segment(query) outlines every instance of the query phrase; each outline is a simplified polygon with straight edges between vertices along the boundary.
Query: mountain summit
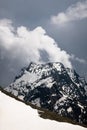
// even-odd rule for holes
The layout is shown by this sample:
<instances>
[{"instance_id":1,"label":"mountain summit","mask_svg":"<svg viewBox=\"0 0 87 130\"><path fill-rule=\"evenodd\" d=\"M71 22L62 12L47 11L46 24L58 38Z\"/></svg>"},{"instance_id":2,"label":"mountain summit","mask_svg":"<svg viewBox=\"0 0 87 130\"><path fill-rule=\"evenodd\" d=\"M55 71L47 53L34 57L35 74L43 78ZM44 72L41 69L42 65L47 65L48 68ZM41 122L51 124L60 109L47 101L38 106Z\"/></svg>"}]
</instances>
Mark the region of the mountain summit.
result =
<instances>
[{"instance_id":1,"label":"mountain summit","mask_svg":"<svg viewBox=\"0 0 87 130\"><path fill-rule=\"evenodd\" d=\"M30 63L30 64L27 68L23 68L18 76L16 76L14 82L7 87L6 86L5 90L14 95L20 99L27 103L31 103L41 108L43 108L51 111L57 113L57 114L62 116L67 117L80 124L87 125L87 85L86 81L77 74L76 71L69 68L65 68L63 64L58 62L53 62L55 63L38 64L34 63Z\"/></svg>"}]
</instances>

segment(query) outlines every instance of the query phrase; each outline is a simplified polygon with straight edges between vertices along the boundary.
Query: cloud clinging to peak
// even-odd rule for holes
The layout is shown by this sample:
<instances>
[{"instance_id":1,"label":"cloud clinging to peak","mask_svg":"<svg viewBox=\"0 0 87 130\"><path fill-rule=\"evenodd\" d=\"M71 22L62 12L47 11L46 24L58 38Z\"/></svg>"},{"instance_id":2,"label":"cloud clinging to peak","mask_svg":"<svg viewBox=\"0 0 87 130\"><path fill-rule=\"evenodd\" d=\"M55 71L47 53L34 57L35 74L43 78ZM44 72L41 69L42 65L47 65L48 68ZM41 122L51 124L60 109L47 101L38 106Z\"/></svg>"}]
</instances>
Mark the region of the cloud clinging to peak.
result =
<instances>
[{"instance_id":1,"label":"cloud clinging to peak","mask_svg":"<svg viewBox=\"0 0 87 130\"><path fill-rule=\"evenodd\" d=\"M17 26L19 27L12 26L15 24L9 19L1 19L0 22L0 68L1 76L0 83L5 86L12 82L12 81L14 78L14 77L20 70L22 68L25 66L28 66L31 61L34 62L38 63L49 62L60 62L64 64L65 66L66 67L73 68L72 65L71 61L79 62L79 63L83 64L87 64L87 62L83 59L79 58L72 54L68 54L66 51L61 49L52 37L48 36L46 32L43 28L39 26L36 28L32 30L24 26Z\"/></svg>"},{"instance_id":2,"label":"cloud clinging to peak","mask_svg":"<svg viewBox=\"0 0 87 130\"><path fill-rule=\"evenodd\" d=\"M87 0L79 2L77 2L77 3L70 6L64 11L66 12L61 12L56 15L51 17L51 23L55 24L56 25L62 24L74 21L81 20L87 18Z\"/></svg>"},{"instance_id":3,"label":"cloud clinging to peak","mask_svg":"<svg viewBox=\"0 0 87 130\"><path fill-rule=\"evenodd\" d=\"M72 67L70 60L70 55L65 51L58 47L58 45L55 41L54 39L47 35L45 30L41 27L40 26L34 29L35 30L30 30L30 29L23 26L22 26L15 28L13 25L11 20L7 19L2 19L4 20L0 20L0 57L3 61L4 58L10 59L8 60L13 60L17 59L20 63L21 64L30 64L28 63L32 61L35 62L44 62L40 52L43 51L45 51L48 56L48 61L52 61L52 62L56 61L57 62L61 62L67 67Z\"/></svg>"}]
</instances>

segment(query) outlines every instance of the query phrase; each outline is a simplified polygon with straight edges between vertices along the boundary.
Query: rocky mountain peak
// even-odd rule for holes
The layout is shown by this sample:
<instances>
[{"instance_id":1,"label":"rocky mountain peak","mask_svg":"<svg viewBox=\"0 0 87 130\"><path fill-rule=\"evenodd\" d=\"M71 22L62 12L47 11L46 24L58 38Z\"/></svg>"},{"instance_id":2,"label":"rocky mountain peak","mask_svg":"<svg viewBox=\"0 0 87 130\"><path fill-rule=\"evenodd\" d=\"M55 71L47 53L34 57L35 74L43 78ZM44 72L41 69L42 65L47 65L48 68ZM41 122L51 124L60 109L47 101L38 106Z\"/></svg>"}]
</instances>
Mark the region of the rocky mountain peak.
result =
<instances>
[{"instance_id":1,"label":"rocky mountain peak","mask_svg":"<svg viewBox=\"0 0 87 130\"><path fill-rule=\"evenodd\" d=\"M8 86L5 90L11 93L22 100L28 103L29 102L39 107L55 112L60 115L63 116L67 117L79 123L87 124L87 86L86 81L81 78L76 72L76 71L70 68L65 68L63 64L58 62L49 63L43 64L37 64L32 62L32 63L29 64L29 66L22 69L20 74L17 76L16 77L13 83Z\"/></svg>"}]
</instances>

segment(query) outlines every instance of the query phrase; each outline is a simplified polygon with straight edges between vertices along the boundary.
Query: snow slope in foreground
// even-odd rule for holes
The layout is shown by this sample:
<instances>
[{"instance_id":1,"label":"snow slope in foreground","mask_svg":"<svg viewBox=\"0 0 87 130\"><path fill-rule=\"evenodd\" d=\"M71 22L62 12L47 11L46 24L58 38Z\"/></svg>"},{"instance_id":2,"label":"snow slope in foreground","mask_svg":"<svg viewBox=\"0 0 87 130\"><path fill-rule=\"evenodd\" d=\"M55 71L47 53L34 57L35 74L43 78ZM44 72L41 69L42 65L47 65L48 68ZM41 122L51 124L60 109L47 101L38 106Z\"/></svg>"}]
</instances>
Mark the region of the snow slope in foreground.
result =
<instances>
[{"instance_id":1,"label":"snow slope in foreground","mask_svg":"<svg viewBox=\"0 0 87 130\"><path fill-rule=\"evenodd\" d=\"M49 120L40 118L38 115L37 110L33 109L29 106L25 105L25 104L15 100L15 99L12 98L6 95L1 92L0 93L0 130L61 130L59 129L64 130L85 130L87 129L79 126L73 125L66 123L61 123L54 121Z\"/></svg>"}]
</instances>

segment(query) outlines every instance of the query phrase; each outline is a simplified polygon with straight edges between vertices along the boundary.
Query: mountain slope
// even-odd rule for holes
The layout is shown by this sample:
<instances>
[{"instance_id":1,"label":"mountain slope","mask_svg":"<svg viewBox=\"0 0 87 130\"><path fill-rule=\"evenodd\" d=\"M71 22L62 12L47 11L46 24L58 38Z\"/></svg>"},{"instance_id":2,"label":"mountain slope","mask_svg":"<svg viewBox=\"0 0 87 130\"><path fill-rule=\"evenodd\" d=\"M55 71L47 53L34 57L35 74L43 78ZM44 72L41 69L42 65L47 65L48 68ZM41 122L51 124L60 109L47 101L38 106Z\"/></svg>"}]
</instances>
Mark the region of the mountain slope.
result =
<instances>
[{"instance_id":1,"label":"mountain slope","mask_svg":"<svg viewBox=\"0 0 87 130\"><path fill-rule=\"evenodd\" d=\"M4 89L14 95L20 99L27 103L31 102L33 104L39 107L55 112L59 115L70 118L71 119L76 122L80 123L82 125L87 125L87 86L86 81L79 76L75 71L69 68L65 68L64 65L58 62L54 63L40 64L31 63L27 68L23 68L21 71L21 73L17 76L12 84L6 88Z\"/></svg>"},{"instance_id":2,"label":"mountain slope","mask_svg":"<svg viewBox=\"0 0 87 130\"><path fill-rule=\"evenodd\" d=\"M58 130L58 129L65 130L85 130L87 129L80 126L77 126L66 123L61 123L54 121L46 120L39 117L37 113L37 110L31 108L31 107L24 104L8 96L3 93L0 92L0 130L55 130L53 129Z\"/></svg>"}]
</instances>

